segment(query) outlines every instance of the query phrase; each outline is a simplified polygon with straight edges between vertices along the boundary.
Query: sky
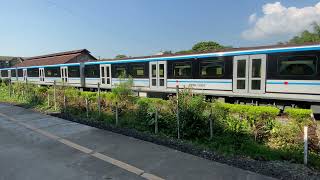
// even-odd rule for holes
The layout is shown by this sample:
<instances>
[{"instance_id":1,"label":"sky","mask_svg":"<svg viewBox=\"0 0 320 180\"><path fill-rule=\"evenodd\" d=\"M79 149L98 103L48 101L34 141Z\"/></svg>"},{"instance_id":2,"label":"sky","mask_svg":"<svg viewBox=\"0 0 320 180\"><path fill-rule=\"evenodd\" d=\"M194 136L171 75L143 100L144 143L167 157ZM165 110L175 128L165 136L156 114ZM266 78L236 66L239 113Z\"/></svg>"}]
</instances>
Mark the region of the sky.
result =
<instances>
[{"instance_id":1,"label":"sky","mask_svg":"<svg viewBox=\"0 0 320 180\"><path fill-rule=\"evenodd\" d=\"M150 55L167 50L175 51L191 49L192 45L201 41L215 41L221 44L236 47L254 46L274 44L281 41L285 41L306 29L311 29L312 22L320 22L320 0L237 0L131 0L20 0L0 0L0 56L19 56L26 57L71 50L87 48L96 58L112 58L119 54L124 54L130 56Z\"/></svg>"}]
</instances>

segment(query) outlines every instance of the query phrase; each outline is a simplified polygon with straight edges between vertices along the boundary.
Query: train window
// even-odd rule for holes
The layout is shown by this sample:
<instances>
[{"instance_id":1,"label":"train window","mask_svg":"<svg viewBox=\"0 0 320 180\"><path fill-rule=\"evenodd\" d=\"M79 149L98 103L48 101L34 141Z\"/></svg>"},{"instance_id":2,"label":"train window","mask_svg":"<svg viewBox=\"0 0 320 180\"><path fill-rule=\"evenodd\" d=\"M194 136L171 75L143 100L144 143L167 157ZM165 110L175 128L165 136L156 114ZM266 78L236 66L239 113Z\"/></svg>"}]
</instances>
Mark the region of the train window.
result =
<instances>
[{"instance_id":1,"label":"train window","mask_svg":"<svg viewBox=\"0 0 320 180\"><path fill-rule=\"evenodd\" d=\"M17 70L13 69L11 71L11 77L16 77L16 71Z\"/></svg>"},{"instance_id":2,"label":"train window","mask_svg":"<svg viewBox=\"0 0 320 180\"><path fill-rule=\"evenodd\" d=\"M286 75L290 76L299 75L312 75L316 74L317 68L317 56L309 55L303 55L299 56L296 56L280 57L278 61L278 71L280 75Z\"/></svg>"},{"instance_id":3,"label":"train window","mask_svg":"<svg viewBox=\"0 0 320 180\"><path fill-rule=\"evenodd\" d=\"M85 68L85 77L92 78L100 78L100 72L99 65L86 65Z\"/></svg>"},{"instance_id":4,"label":"train window","mask_svg":"<svg viewBox=\"0 0 320 180\"><path fill-rule=\"evenodd\" d=\"M60 74L60 67L46 67L45 69L44 67L45 73L45 77L58 77L62 76Z\"/></svg>"},{"instance_id":5,"label":"train window","mask_svg":"<svg viewBox=\"0 0 320 180\"><path fill-rule=\"evenodd\" d=\"M37 68L33 68L31 69L27 69L27 76L30 77L39 77L39 69Z\"/></svg>"},{"instance_id":6,"label":"train window","mask_svg":"<svg viewBox=\"0 0 320 180\"><path fill-rule=\"evenodd\" d=\"M240 60L238 60L237 63L237 77L240 78L245 78L246 76L246 65L247 67L246 62L247 62L244 58L244 60L242 59Z\"/></svg>"},{"instance_id":7,"label":"train window","mask_svg":"<svg viewBox=\"0 0 320 180\"><path fill-rule=\"evenodd\" d=\"M254 78L260 78L261 76L261 63L262 63L261 59L253 59L252 62L252 68L251 70L253 79Z\"/></svg>"},{"instance_id":8,"label":"train window","mask_svg":"<svg viewBox=\"0 0 320 180\"><path fill-rule=\"evenodd\" d=\"M119 66L115 66L115 72L116 72L115 76L118 78L120 76L126 76L127 74L126 66L124 65L117 65Z\"/></svg>"},{"instance_id":9,"label":"train window","mask_svg":"<svg viewBox=\"0 0 320 180\"><path fill-rule=\"evenodd\" d=\"M80 77L80 66L69 66L68 69L68 77Z\"/></svg>"},{"instance_id":10,"label":"train window","mask_svg":"<svg viewBox=\"0 0 320 180\"><path fill-rule=\"evenodd\" d=\"M185 78L192 77L192 67L191 62L175 62L177 63L173 63L174 76L176 77L180 77Z\"/></svg>"},{"instance_id":11,"label":"train window","mask_svg":"<svg viewBox=\"0 0 320 180\"><path fill-rule=\"evenodd\" d=\"M23 70L22 69L18 69L18 77L23 77Z\"/></svg>"},{"instance_id":12,"label":"train window","mask_svg":"<svg viewBox=\"0 0 320 180\"><path fill-rule=\"evenodd\" d=\"M131 66L132 68L132 74L131 74L133 78L142 77L146 76L145 75L145 65L143 64L136 64Z\"/></svg>"},{"instance_id":13,"label":"train window","mask_svg":"<svg viewBox=\"0 0 320 180\"><path fill-rule=\"evenodd\" d=\"M8 70L1 70L1 77L8 77Z\"/></svg>"},{"instance_id":14,"label":"train window","mask_svg":"<svg viewBox=\"0 0 320 180\"><path fill-rule=\"evenodd\" d=\"M215 62L209 61L203 61L205 62L200 62L200 77L209 78L211 78L220 77L224 75L224 61L213 61Z\"/></svg>"}]
</instances>

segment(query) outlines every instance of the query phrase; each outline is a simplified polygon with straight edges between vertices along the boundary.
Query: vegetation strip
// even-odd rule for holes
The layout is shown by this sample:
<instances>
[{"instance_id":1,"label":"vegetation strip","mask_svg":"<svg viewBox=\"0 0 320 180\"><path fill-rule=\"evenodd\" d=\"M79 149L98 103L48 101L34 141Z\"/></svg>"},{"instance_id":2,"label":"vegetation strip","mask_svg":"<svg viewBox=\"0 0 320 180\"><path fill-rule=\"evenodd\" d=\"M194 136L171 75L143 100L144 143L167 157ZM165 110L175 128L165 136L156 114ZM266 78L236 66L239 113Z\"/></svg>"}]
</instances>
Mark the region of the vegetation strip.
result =
<instances>
[{"instance_id":1,"label":"vegetation strip","mask_svg":"<svg viewBox=\"0 0 320 180\"><path fill-rule=\"evenodd\" d=\"M151 180L164 180L164 179L152 174L146 173L142 170L131 165L115 159L100 153L94 151L90 149L80 145L68 140L61 138L46 131L37 128L28 124L20 122L14 118L2 113L0 113L0 116L4 117L16 123L29 129L45 136L51 139L56 140L61 143L70 147L78 150L82 152L104 161L114 165L125 170L138 175L146 179Z\"/></svg>"},{"instance_id":2,"label":"vegetation strip","mask_svg":"<svg viewBox=\"0 0 320 180\"><path fill-rule=\"evenodd\" d=\"M215 100L206 101L204 96L193 94L191 89L180 89L178 95L170 97L166 100L154 98L143 98L134 96L131 89L132 83L131 78L121 81L119 85L110 92L84 92L74 88L60 86L54 87L37 87L36 85L15 83L10 89L4 82L0 87L0 101L17 103L25 107L32 108L42 112L46 112L72 121L119 133L172 148L198 156L262 174L283 179L294 179L319 177L320 159L319 150L320 124L312 119L310 115L313 111L306 109L288 108L281 115L279 109L271 105L263 106L223 103ZM308 126L309 157L308 166L303 166L303 126Z\"/></svg>"}]
</instances>

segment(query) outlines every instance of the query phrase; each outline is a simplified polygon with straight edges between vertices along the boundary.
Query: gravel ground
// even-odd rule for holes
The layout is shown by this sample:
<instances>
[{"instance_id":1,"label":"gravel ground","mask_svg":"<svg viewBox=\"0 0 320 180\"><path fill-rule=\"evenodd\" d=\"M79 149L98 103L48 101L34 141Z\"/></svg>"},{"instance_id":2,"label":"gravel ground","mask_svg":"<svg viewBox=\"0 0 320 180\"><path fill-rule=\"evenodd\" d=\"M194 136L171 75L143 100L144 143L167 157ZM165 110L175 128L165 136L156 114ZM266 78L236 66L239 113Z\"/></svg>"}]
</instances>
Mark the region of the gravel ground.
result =
<instances>
[{"instance_id":1,"label":"gravel ground","mask_svg":"<svg viewBox=\"0 0 320 180\"><path fill-rule=\"evenodd\" d=\"M173 138L159 137L151 134L135 131L137 130L123 128L119 128L106 124L102 122L76 118L63 114L51 114L51 115L72 121L84 124L101 129L103 129L117 133L132 137L157 144L165 146L187 153L204 158L210 160L226 164L243 169L262 174L276 178L281 179L309 179L307 180L316 179L320 179L320 172L312 169L301 164L294 164L289 162L283 161L261 161L248 158L244 157L234 156L224 156L220 154L197 147L189 143L179 140Z\"/></svg>"}]
</instances>

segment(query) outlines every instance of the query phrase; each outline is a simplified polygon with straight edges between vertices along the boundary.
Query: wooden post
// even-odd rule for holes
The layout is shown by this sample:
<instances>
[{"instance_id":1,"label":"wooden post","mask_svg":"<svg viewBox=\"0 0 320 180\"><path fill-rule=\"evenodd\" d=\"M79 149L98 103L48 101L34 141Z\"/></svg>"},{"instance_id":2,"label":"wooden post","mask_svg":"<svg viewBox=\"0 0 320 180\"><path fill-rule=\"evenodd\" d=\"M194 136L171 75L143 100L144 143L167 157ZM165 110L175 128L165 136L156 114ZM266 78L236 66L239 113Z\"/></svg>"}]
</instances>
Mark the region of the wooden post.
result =
<instances>
[{"instance_id":1,"label":"wooden post","mask_svg":"<svg viewBox=\"0 0 320 180\"><path fill-rule=\"evenodd\" d=\"M307 165L308 157L308 126L304 126L304 165Z\"/></svg>"},{"instance_id":2,"label":"wooden post","mask_svg":"<svg viewBox=\"0 0 320 180\"><path fill-rule=\"evenodd\" d=\"M98 111L100 117L101 114L101 107L100 94L100 83L97 84L98 88Z\"/></svg>"},{"instance_id":3,"label":"wooden post","mask_svg":"<svg viewBox=\"0 0 320 180\"><path fill-rule=\"evenodd\" d=\"M116 126L118 126L119 120L118 107L118 102L116 102Z\"/></svg>"},{"instance_id":4,"label":"wooden post","mask_svg":"<svg viewBox=\"0 0 320 180\"><path fill-rule=\"evenodd\" d=\"M86 110L86 116L88 119L89 115L89 108L88 99L86 96L85 100Z\"/></svg>"},{"instance_id":5,"label":"wooden post","mask_svg":"<svg viewBox=\"0 0 320 180\"><path fill-rule=\"evenodd\" d=\"M54 95L53 93L54 99L54 110L56 111L57 110L57 106L56 93L56 82L54 79Z\"/></svg>"},{"instance_id":6,"label":"wooden post","mask_svg":"<svg viewBox=\"0 0 320 180\"><path fill-rule=\"evenodd\" d=\"M177 105L177 114L176 112L177 120L177 136L179 140L180 138L180 123L179 108L179 85L176 85L176 91Z\"/></svg>"},{"instance_id":7,"label":"wooden post","mask_svg":"<svg viewBox=\"0 0 320 180\"><path fill-rule=\"evenodd\" d=\"M158 134L158 109L156 106L155 113L155 134Z\"/></svg>"}]
</instances>

